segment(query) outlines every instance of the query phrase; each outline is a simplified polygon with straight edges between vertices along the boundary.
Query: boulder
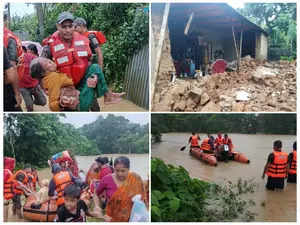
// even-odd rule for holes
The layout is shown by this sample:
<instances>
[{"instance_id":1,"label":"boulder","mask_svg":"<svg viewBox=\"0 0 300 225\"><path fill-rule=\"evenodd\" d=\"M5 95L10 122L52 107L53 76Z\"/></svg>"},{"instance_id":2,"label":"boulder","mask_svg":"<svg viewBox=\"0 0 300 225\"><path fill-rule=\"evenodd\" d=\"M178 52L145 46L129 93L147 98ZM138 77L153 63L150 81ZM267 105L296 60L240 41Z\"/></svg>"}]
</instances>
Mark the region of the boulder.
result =
<instances>
[{"instance_id":1,"label":"boulder","mask_svg":"<svg viewBox=\"0 0 300 225\"><path fill-rule=\"evenodd\" d=\"M207 93L203 93L201 96L201 100L200 103L202 106L206 104L210 99L210 98Z\"/></svg>"},{"instance_id":2,"label":"boulder","mask_svg":"<svg viewBox=\"0 0 300 225\"><path fill-rule=\"evenodd\" d=\"M221 108L220 110L220 106L211 101L209 103L204 106L201 110L201 112L220 112Z\"/></svg>"}]
</instances>

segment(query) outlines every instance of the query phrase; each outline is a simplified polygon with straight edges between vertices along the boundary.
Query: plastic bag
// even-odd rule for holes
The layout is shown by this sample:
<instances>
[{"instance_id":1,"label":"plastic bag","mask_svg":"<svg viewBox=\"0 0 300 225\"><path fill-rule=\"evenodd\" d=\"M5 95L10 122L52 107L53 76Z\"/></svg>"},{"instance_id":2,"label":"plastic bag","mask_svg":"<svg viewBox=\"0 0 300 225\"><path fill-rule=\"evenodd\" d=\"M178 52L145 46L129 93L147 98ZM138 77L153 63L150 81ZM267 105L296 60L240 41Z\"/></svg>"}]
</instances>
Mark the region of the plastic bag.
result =
<instances>
[{"instance_id":1,"label":"plastic bag","mask_svg":"<svg viewBox=\"0 0 300 225\"><path fill-rule=\"evenodd\" d=\"M132 199L133 203L133 207L132 208L130 217L129 222L148 222L149 220L149 213L144 202L141 199L141 195L139 194L137 195L135 195Z\"/></svg>"}]
</instances>

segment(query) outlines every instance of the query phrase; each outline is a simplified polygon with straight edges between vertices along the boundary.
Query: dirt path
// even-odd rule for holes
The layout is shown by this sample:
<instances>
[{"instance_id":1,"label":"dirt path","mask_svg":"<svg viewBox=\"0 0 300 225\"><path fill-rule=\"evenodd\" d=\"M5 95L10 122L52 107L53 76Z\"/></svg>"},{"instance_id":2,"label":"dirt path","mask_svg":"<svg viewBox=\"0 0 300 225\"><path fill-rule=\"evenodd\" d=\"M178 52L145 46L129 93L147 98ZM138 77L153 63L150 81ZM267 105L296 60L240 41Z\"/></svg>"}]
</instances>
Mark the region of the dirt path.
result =
<instances>
[{"instance_id":1,"label":"dirt path","mask_svg":"<svg viewBox=\"0 0 300 225\"><path fill-rule=\"evenodd\" d=\"M136 105L132 102L126 99L122 99L122 100L120 103L116 104L105 105L104 102L104 98L99 98L98 101L100 105L101 109L101 112L143 112L147 111L147 110ZM39 112L51 112L47 104L46 106L42 106L34 105L34 111ZM26 108L24 100L23 99L21 107L23 111L27 111ZM48 96L47 98L47 103L48 101Z\"/></svg>"}]
</instances>

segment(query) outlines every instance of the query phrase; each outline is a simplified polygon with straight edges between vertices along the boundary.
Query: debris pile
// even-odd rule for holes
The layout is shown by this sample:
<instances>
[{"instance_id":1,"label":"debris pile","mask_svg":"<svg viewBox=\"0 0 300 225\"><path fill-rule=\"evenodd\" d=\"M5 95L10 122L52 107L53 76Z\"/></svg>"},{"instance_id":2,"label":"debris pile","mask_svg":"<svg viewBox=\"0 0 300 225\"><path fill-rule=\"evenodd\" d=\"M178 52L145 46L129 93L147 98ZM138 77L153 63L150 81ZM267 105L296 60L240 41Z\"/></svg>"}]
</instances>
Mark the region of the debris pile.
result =
<instances>
[{"instance_id":1,"label":"debris pile","mask_svg":"<svg viewBox=\"0 0 300 225\"><path fill-rule=\"evenodd\" d=\"M269 62L260 62L253 59L248 55L241 60L240 72L233 71L201 77L195 80L188 80L178 79L173 83L170 82L170 76L167 72L158 74L158 80L156 86L156 90L152 105L154 111L176 111L199 112L252 112L265 111L269 112L280 111L285 111L292 112L296 111L296 62L283 61ZM161 62L160 71L169 71L173 69L170 60L166 61L169 50L166 45L161 57L165 60ZM161 70L162 66L166 69Z\"/></svg>"}]
</instances>

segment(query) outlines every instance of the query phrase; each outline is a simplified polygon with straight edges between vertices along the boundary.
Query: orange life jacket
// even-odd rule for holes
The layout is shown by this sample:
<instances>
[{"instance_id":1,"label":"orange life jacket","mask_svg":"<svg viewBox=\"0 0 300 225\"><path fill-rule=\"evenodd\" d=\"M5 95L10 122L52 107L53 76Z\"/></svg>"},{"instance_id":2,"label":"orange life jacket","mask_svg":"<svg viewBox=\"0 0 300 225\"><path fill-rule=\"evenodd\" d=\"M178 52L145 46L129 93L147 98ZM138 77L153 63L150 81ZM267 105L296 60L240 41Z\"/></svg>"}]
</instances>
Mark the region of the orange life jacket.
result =
<instances>
[{"instance_id":1,"label":"orange life jacket","mask_svg":"<svg viewBox=\"0 0 300 225\"><path fill-rule=\"evenodd\" d=\"M198 140L198 136L194 135L191 137L191 146L194 147L199 146Z\"/></svg>"},{"instance_id":2,"label":"orange life jacket","mask_svg":"<svg viewBox=\"0 0 300 225\"><path fill-rule=\"evenodd\" d=\"M100 45L104 44L105 42L106 44L106 38L102 32L100 31L88 31L82 34L84 35L84 36L88 38L89 34L94 34L96 37Z\"/></svg>"},{"instance_id":3,"label":"orange life jacket","mask_svg":"<svg viewBox=\"0 0 300 225\"><path fill-rule=\"evenodd\" d=\"M24 62L24 53L22 48L22 44L19 38L11 31L5 26L4 27L4 35L3 37L4 41L4 45L7 49L9 41L10 37L11 38L15 40L16 44L18 60L17 65L17 71L19 78L19 80L21 80L24 74L25 67Z\"/></svg>"},{"instance_id":4,"label":"orange life jacket","mask_svg":"<svg viewBox=\"0 0 300 225\"><path fill-rule=\"evenodd\" d=\"M14 182L12 183L13 187L13 190L14 194L20 195L24 194L24 191L19 189L18 190L19 183L20 182L16 179L19 174L24 174L25 177L23 181L21 182L25 185L29 184L28 183L28 177L26 173L22 170L18 170L10 179L10 182Z\"/></svg>"},{"instance_id":5,"label":"orange life jacket","mask_svg":"<svg viewBox=\"0 0 300 225\"><path fill-rule=\"evenodd\" d=\"M84 36L76 32L73 33L73 37L71 46L69 48L67 43L63 42L60 37L58 32L55 32L48 41L48 45L49 45L52 56L57 66L57 70L62 73L66 73L70 77L72 78L74 85L77 85L84 76L88 66L89 59L92 55L91 50L89 46L89 40Z\"/></svg>"},{"instance_id":6,"label":"orange life jacket","mask_svg":"<svg viewBox=\"0 0 300 225\"><path fill-rule=\"evenodd\" d=\"M233 148L232 141L230 138L225 139L224 137L223 139L223 143L224 145L228 145L230 151L232 151L232 146Z\"/></svg>"},{"instance_id":7,"label":"orange life jacket","mask_svg":"<svg viewBox=\"0 0 300 225\"><path fill-rule=\"evenodd\" d=\"M290 168L288 173L291 174L297 174L297 151L293 150L293 157Z\"/></svg>"},{"instance_id":8,"label":"orange life jacket","mask_svg":"<svg viewBox=\"0 0 300 225\"><path fill-rule=\"evenodd\" d=\"M202 151L203 150L210 151L211 149L211 147L209 143L209 138L206 138L202 141L201 146Z\"/></svg>"},{"instance_id":9,"label":"orange life jacket","mask_svg":"<svg viewBox=\"0 0 300 225\"><path fill-rule=\"evenodd\" d=\"M65 202L64 201L63 195L65 187L72 183L72 180L70 175L69 172L65 171L62 171L54 175L53 180L56 186L56 190L58 198L57 198L56 202L57 206L61 205Z\"/></svg>"},{"instance_id":10,"label":"orange life jacket","mask_svg":"<svg viewBox=\"0 0 300 225\"><path fill-rule=\"evenodd\" d=\"M35 192L36 190L36 183L37 181L35 175L32 173L27 173L28 178L28 182L29 182L31 187L32 187Z\"/></svg>"},{"instance_id":11,"label":"orange life jacket","mask_svg":"<svg viewBox=\"0 0 300 225\"><path fill-rule=\"evenodd\" d=\"M4 169L4 198L5 200L9 200L13 198L14 196L14 183L13 176L12 172L8 169Z\"/></svg>"},{"instance_id":12,"label":"orange life jacket","mask_svg":"<svg viewBox=\"0 0 300 225\"><path fill-rule=\"evenodd\" d=\"M285 152L281 152L273 151L274 159L272 163L270 163L267 171L267 175L270 177L277 178L285 178L286 176L288 160L288 154Z\"/></svg>"},{"instance_id":13,"label":"orange life jacket","mask_svg":"<svg viewBox=\"0 0 300 225\"><path fill-rule=\"evenodd\" d=\"M216 137L215 142L216 145L219 146L217 145L222 145L223 143L223 138L221 137L222 138Z\"/></svg>"}]
</instances>

